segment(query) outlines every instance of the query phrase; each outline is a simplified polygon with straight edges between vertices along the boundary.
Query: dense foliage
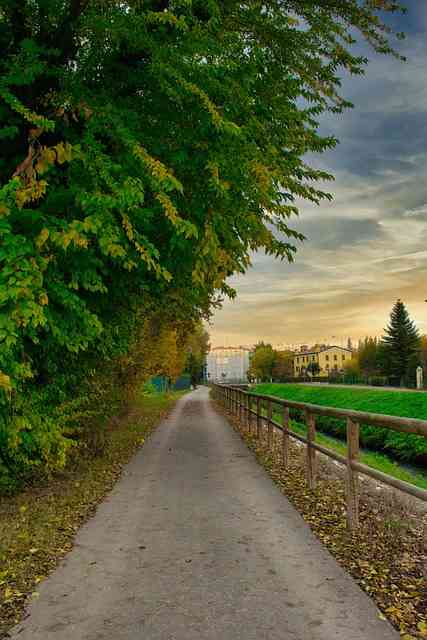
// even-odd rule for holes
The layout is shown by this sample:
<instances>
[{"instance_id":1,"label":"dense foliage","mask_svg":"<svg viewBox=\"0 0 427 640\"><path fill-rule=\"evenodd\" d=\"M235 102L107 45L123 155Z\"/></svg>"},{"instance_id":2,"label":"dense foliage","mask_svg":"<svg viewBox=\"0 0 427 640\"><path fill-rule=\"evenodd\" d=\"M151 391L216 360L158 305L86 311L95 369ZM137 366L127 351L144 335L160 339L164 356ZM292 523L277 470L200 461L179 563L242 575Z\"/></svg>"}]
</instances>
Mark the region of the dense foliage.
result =
<instances>
[{"instance_id":1,"label":"dense foliage","mask_svg":"<svg viewBox=\"0 0 427 640\"><path fill-rule=\"evenodd\" d=\"M293 376L293 352L274 349L271 344L265 343L261 341L255 347L253 351L250 355L250 365L248 371L248 379L252 381L264 382L273 380L278 381L283 381Z\"/></svg>"},{"instance_id":2,"label":"dense foliage","mask_svg":"<svg viewBox=\"0 0 427 640\"><path fill-rule=\"evenodd\" d=\"M63 415L75 414L70 405L103 406L114 386L133 375L166 332L173 332L177 346L192 329L193 322L209 312L219 293L232 295L225 278L248 267L250 252L262 247L272 255L292 260L295 240L301 238L287 226L297 197L317 202L328 195L315 187L315 181L330 176L307 165L303 157L335 146L336 140L319 135L317 120L322 111L339 112L349 104L339 95L340 72L361 73L367 59L350 52L357 32L379 52L392 53L383 17L400 9L393 0L265 0L128 0L4 0L0 7L0 308L1 463L10 475L23 468L62 466L73 441L64 435ZM141 346L142 338L154 341Z\"/></svg>"},{"instance_id":3,"label":"dense foliage","mask_svg":"<svg viewBox=\"0 0 427 640\"><path fill-rule=\"evenodd\" d=\"M427 394L423 393L348 388L299 385L262 384L256 386L256 392L268 395L273 395L291 400L327 406L391 415L423 419L427 420ZM362 446L385 452L398 459L423 463L427 462L427 439L421 436L400 433L386 429L362 424L360 438ZM345 439L346 428L344 421L325 416L318 416L316 420L319 430ZM293 412L295 418L300 419L300 415Z\"/></svg>"}]
</instances>

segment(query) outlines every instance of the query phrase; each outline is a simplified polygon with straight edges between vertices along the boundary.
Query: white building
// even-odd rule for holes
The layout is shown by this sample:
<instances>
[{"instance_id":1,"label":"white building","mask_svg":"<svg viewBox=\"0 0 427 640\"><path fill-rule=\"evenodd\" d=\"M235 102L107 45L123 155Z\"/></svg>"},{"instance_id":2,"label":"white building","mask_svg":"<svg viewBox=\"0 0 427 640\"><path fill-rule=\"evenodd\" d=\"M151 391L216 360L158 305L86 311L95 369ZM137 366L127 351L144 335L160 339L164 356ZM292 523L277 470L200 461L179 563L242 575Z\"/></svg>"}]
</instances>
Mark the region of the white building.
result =
<instances>
[{"instance_id":1,"label":"white building","mask_svg":"<svg viewBox=\"0 0 427 640\"><path fill-rule=\"evenodd\" d=\"M247 382L247 373L249 366L249 349L238 347L219 347L211 350L207 356L207 378L208 382L221 382L228 383Z\"/></svg>"}]
</instances>

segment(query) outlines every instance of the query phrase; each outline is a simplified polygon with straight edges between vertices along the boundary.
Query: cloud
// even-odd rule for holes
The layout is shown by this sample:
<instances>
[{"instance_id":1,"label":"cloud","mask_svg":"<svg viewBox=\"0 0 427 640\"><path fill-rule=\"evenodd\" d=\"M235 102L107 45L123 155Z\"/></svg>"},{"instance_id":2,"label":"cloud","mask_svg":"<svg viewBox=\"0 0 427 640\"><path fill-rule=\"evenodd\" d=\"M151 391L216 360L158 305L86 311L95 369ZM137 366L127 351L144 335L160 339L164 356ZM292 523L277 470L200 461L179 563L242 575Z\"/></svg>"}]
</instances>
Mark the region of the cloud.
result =
<instances>
[{"instance_id":1,"label":"cloud","mask_svg":"<svg viewBox=\"0 0 427 640\"><path fill-rule=\"evenodd\" d=\"M309 342L339 336L379 335L386 324L392 304L399 296L408 304L410 312L422 330L427 331L427 285L425 275L427 264L427 76L427 3L411 0L408 4L411 12L398 24L410 35L401 47L409 62L403 64L390 57L375 55L365 78L343 80L343 93L355 103L356 108L337 117L324 117L321 125L323 134L336 136L341 140L338 148L321 156L310 156L309 162L335 174L336 180L321 187L333 192L335 201L318 206L300 201L300 216L289 223L308 238L299 248L295 263L290 265L278 262L262 254L253 255L253 268L246 274L229 280L238 292L238 299L228 303L216 314L211 332L213 344L250 344L262 338L276 343Z\"/></svg>"}]
</instances>

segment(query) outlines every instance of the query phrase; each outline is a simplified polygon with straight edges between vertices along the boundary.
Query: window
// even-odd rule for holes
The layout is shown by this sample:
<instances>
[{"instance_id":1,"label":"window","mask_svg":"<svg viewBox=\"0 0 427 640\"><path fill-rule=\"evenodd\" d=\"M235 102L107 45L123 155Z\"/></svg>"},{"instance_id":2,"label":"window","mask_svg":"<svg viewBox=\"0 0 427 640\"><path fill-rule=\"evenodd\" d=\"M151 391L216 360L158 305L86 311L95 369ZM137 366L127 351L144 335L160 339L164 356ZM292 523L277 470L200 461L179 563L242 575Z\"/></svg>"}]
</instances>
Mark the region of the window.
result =
<instances>
[{"instance_id":1,"label":"window","mask_svg":"<svg viewBox=\"0 0 427 640\"><path fill-rule=\"evenodd\" d=\"M345 361L346 359L346 355L344 355L346 354L342 355L342 360Z\"/></svg>"},{"instance_id":2,"label":"window","mask_svg":"<svg viewBox=\"0 0 427 640\"><path fill-rule=\"evenodd\" d=\"M329 370L329 364L326 364L326 370Z\"/></svg>"},{"instance_id":3,"label":"window","mask_svg":"<svg viewBox=\"0 0 427 640\"><path fill-rule=\"evenodd\" d=\"M337 361L338 359L338 357L335 353L334 357L334 361Z\"/></svg>"},{"instance_id":4,"label":"window","mask_svg":"<svg viewBox=\"0 0 427 640\"><path fill-rule=\"evenodd\" d=\"M328 360L329 362L329 355L327 355L325 357L327 362Z\"/></svg>"}]
</instances>

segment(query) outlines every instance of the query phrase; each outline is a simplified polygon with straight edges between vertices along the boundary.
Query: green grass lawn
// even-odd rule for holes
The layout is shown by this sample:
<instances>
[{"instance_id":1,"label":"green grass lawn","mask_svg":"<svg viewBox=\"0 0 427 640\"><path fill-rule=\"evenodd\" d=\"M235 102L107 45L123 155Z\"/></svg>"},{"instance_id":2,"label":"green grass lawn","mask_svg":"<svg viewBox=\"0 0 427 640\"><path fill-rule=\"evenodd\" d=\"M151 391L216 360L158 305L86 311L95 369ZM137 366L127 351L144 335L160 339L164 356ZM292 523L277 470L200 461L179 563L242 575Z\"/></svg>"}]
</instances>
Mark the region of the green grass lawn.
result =
<instances>
[{"instance_id":1,"label":"green grass lawn","mask_svg":"<svg viewBox=\"0 0 427 640\"><path fill-rule=\"evenodd\" d=\"M369 389L322 387L313 387L291 384L260 384L253 390L257 393L271 395L290 400L326 406L399 416L427 419L427 394ZM370 448L361 452L360 460L369 466L404 481L409 482L427 490L427 475L420 471L408 469L397 462L399 458L410 462L423 460L427 450L427 438L410 434L403 434L380 428L361 425L361 444ZM345 456L346 450L345 437L345 422L332 418L317 416L318 431L316 437L319 443ZM296 433L305 434L307 430L302 422L293 414L292 428Z\"/></svg>"},{"instance_id":2,"label":"green grass lawn","mask_svg":"<svg viewBox=\"0 0 427 640\"><path fill-rule=\"evenodd\" d=\"M260 384L255 387L254 392L269 395L273 395L290 400L310 403L319 405L398 416L422 419L427 419L427 393L421 392L406 392L378 389L365 389L350 387L346 388L329 386L324 387L292 384L273 384Z\"/></svg>"}]
</instances>

